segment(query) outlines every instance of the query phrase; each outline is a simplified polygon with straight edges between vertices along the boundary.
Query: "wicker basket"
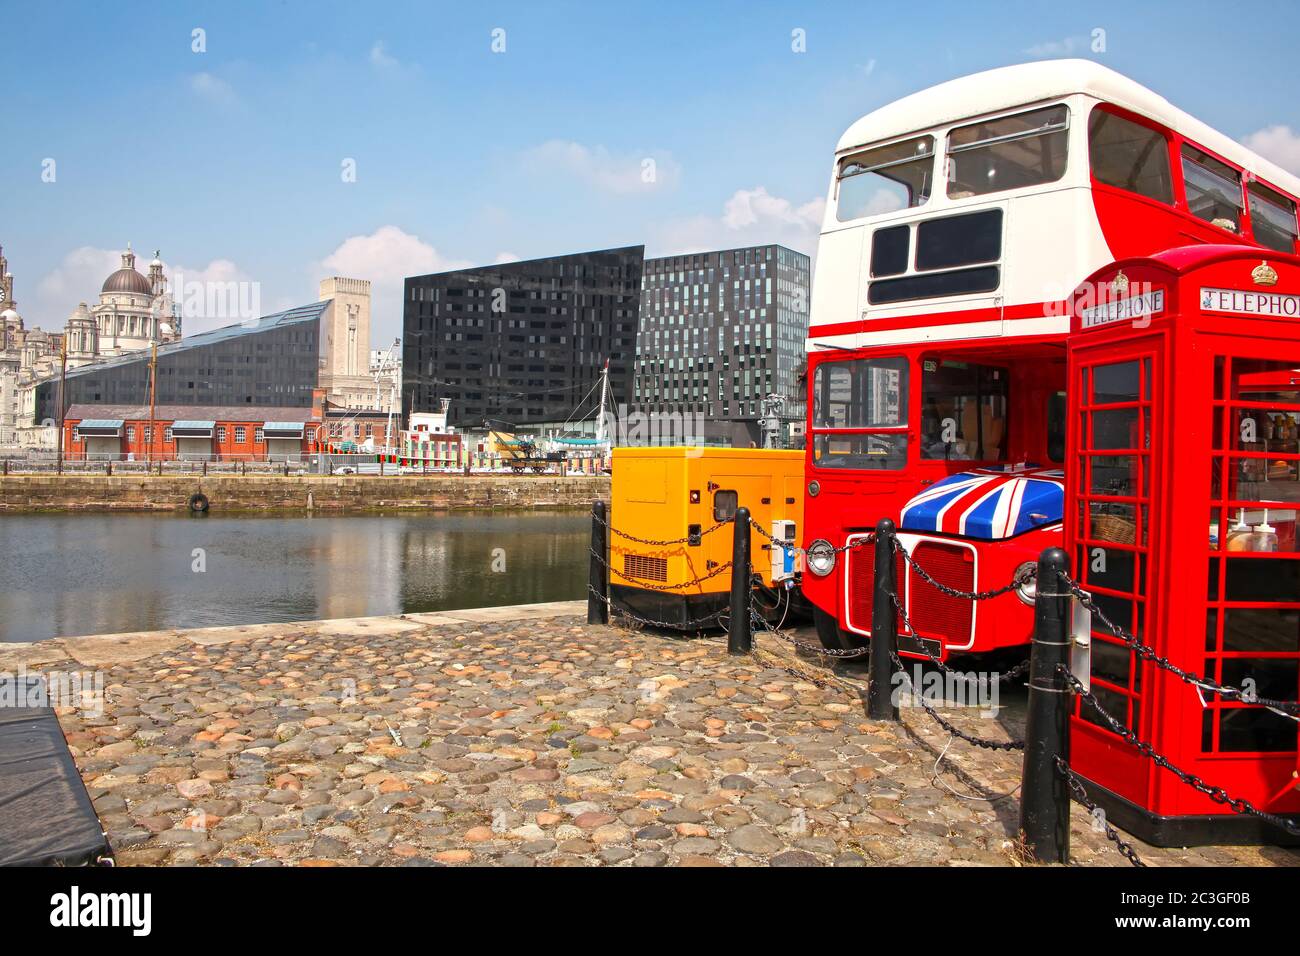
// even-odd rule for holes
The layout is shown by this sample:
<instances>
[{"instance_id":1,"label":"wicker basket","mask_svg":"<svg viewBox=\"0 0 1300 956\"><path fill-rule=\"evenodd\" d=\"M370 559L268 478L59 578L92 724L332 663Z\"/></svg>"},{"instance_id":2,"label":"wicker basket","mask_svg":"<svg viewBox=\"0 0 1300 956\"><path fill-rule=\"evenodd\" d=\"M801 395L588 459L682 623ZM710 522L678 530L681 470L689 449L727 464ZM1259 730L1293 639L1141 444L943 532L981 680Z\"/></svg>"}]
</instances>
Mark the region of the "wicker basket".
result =
<instances>
[{"instance_id":1,"label":"wicker basket","mask_svg":"<svg viewBox=\"0 0 1300 956\"><path fill-rule=\"evenodd\" d=\"M1136 540L1136 526L1135 522L1123 516L1112 514L1100 514L1092 516L1092 536L1095 540L1106 541L1123 544L1134 544Z\"/></svg>"}]
</instances>

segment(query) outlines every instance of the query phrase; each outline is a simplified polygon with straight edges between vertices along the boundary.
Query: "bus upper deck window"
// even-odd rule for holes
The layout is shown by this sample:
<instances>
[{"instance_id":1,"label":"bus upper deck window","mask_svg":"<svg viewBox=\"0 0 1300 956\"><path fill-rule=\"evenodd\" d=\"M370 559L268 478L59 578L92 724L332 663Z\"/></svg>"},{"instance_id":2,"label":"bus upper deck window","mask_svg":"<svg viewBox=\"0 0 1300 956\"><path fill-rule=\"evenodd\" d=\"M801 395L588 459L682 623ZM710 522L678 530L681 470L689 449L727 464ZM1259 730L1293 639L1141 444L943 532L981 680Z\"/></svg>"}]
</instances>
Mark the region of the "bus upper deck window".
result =
<instances>
[{"instance_id":1,"label":"bus upper deck window","mask_svg":"<svg viewBox=\"0 0 1300 956\"><path fill-rule=\"evenodd\" d=\"M1127 190L1169 204L1174 202L1167 140L1161 132L1134 122L1103 109L1097 109L1092 113L1089 123L1089 146L1092 175L1097 182Z\"/></svg>"},{"instance_id":2,"label":"bus upper deck window","mask_svg":"<svg viewBox=\"0 0 1300 956\"><path fill-rule=\"evenodd\" d=\"M1296 203L1257 181L1248 185L1248 195L1253 237L1257 243L1268 248L1289 253L1294 252L1297 234Z\"/></svg>"},{"instance_id":3,"label":"bus upper deck window","mask_svg":"<svg viewBox=\"0 0 1300 956\"><path fill-rule=\"evenodd\" d=\"M864 217L922 205L929 199L933 179L934 141L933 136L923 136L865 151L841 160L837 175L836 217L840 221L848 221Z\"/></svg>"},{"instance_id":4,"label":"bus upper deck window","mask_svg":"<svg viewBox=\"0 0 1300 956\"><path fill-rule=\"evenodd\" d=\"M1064 104L1034 110L956 128L948 136L948 197L956 199L1053 182L1062 178L1066 169L1069 113Z\"/></svg>"},{"instance_id":5,"label":"bus upper deck window","mask_svg":"<svg viewBox=\"0 0 1300 956\"><path fill-rule=\"evenodd\" d=\"M1225 230L1239 233L1241 222L1242 193L1240 172L1190 145L1183 145L1182 161L1188 209L1193 215Z\"/></svg>"}]
</instances>

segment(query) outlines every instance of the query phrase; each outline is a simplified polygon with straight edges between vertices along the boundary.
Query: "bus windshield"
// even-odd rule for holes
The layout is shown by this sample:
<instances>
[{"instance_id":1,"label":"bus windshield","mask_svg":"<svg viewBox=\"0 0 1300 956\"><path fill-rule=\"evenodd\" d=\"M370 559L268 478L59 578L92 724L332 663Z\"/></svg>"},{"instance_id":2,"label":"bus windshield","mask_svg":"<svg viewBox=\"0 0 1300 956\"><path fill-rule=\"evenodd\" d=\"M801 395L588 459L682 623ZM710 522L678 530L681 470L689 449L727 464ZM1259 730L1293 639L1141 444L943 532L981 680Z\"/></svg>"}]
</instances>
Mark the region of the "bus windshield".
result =
<instances>
[{"instance_id":1,"label":"bus windshield","mask_svg":"<svg viewBox=\"0 0 1300 956\"><path fill-rule=\"evenodd\" d=\"M817 367L814 378L813 427L813 460L816 467L854 469L902 469L907 463L907 441L908 360L900 356L823 362Z\"/></svg>"}]
</instances>

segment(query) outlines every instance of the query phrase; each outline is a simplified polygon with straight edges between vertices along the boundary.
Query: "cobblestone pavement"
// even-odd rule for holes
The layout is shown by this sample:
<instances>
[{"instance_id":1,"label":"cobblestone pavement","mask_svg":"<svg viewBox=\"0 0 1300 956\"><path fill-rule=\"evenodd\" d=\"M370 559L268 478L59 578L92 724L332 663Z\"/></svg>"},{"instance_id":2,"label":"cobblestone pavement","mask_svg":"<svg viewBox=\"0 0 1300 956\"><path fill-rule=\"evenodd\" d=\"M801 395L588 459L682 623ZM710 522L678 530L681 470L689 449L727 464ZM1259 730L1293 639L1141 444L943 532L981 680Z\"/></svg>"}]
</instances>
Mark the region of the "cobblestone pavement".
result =
<instances>
[{"instance_id":1,"label":"cobblestone pavement","mask_svg":"<svg viewBox=\"0 0 1300 956\"><path fill-rule=\"evenodd\" d=\"M107 697L102 715L61 707L60 716L73 753L122 864L466 865L1015 865L1020 754L986 752L953 740L919 710L908 709L900 726L865 720L861 669L804 658L765 634L754 657L728 657L723 636L692 639L583 623L575 603L524 608L90 638L0 646L0 669L102 670ZM1295 865L1300 855L1273 847L1159 850L1136 844L1150 865ZM1072 857L1082 865L1127 865L1076 806ZM1005 739L1020 732L1014 700L996 720L954 710L948 714L969 732Z\"/></svg>"}]
</instances>

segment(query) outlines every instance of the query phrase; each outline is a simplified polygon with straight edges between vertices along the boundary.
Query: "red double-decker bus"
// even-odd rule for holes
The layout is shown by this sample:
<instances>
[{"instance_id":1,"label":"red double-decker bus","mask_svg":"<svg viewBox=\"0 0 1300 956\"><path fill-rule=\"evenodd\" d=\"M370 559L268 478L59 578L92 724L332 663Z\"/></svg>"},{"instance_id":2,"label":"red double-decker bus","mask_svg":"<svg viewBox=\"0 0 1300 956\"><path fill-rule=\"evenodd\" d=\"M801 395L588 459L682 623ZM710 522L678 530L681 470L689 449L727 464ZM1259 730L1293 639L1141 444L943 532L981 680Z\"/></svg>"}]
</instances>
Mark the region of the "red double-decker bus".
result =
<instances>
[{"instance_id":1,"label":"red double-decker bus","mask_svg":"<svg viewBox=\"0 0 1300 956\"><path fill-rule=\"evenodd\" d=\"M897 522L900 542L935 580L958 592L1004 586L1062 536L1067 390L1065 342L1075 287L1109 261L1195 244L1238 244L1295 253L1300 180L1132 81L1091 61L1063 60L1008 67L957 79L903 98L854 122L837 146L813 289L809 340L804 593L815 607L818 635L828 648L860 647L870 635L873 573L872 549L854 548L885 516ZM926 584L899 559L899 593L916 633L900 633L900 650L916 656L924 645L938 656L1026 645L1032 632L1032 583L988 601L971 602ZM1142 298L1137 289L1123 291L1124 306L1099 291L1097 309L1130 308Z\"/></svg>"}]
</instances>

